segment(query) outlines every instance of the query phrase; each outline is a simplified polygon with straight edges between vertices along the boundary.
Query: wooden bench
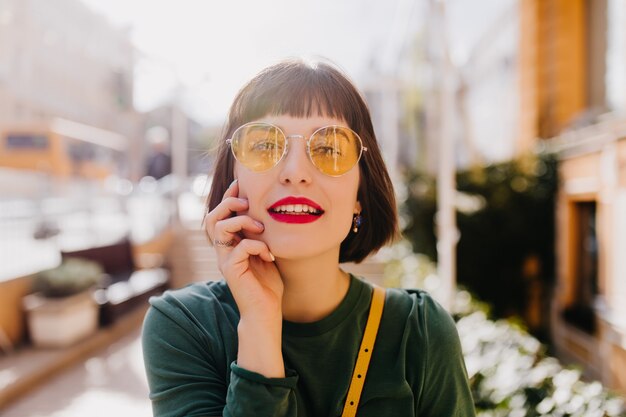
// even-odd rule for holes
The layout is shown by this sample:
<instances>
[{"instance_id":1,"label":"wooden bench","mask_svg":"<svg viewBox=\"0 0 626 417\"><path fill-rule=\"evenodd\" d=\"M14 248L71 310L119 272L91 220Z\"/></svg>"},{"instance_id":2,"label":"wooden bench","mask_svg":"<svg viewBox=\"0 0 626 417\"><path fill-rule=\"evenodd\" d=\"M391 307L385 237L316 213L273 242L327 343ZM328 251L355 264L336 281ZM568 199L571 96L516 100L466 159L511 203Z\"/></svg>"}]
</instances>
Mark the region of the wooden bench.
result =
<instances>
[{"instance_id":1,"label":"wooden bench","mask_svg":"<svg viewBox=\"0 0 626 417\"><path fill-rule=\"evenodd\" d=\"M108 325L114 322L140 305L145 305L150 296L160 294L168 288L170 277L169 271L164 268L137 269L134 261L132 243L126 238L112 244L68 252L64 251L60 253L63 259L72 258L80 258L92 260L100 264L103 268L107 276L106 282L95 293L96 300L100 306L100 325Z\"/></svg>"}]
</instances>

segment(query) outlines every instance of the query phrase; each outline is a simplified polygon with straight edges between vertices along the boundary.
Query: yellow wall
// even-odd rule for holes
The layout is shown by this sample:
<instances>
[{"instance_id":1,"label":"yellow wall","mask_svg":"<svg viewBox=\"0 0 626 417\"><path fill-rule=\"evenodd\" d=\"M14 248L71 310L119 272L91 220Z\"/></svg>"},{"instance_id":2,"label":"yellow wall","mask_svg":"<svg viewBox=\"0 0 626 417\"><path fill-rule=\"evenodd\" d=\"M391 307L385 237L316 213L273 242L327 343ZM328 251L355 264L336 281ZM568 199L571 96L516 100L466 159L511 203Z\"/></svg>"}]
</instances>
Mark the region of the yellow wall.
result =
<instances>
[{"instance_id":1,"label":"yellow wall","mask_svg":"<svg viewBox=\"0 0 626 417\"><path fill-rule=\"evenodd\" d=\"M560 129L586 107L586 70L586 58L584 4L584 0L552 0L554 8L550 17L552 28L551 50L546 51L552 58L551 62L553 74L552 81L554 83L555 105L554 121L556 129Z\"/></svg>"},{"instance_id":2,"label":"yellow wall","mask_svg":"<svg viewBox=\"0 0 626 417\"><path fill-rule=\"evenodd\" d=\"M520 64L519 70L520 112L519 118L520 124L520 130L517 147L518 154L523 154L532 148L535 140L538 136L538 126L537 122L538 116L538 108L537 104L538 100L538 73L537 69L540 65L537 44L537 33L538 17L537 2L533 1L520 1L520 29L519 48Z\"/></svg>"},{"instance_id":3,"label":"yellow wall","mask_svg":"<svg viewBox=\"0 0 626 417\"><path fill-rule=\"evenodd\" d=\"M616 257L622 256L615 251L615 219L618 215L613 196L626 189L626 138L608 146L598 146L586 153L579 150L578 155L561 159L559 170L560 184L556 208L556 238L557 284L553 301L551 322L556 350L566 358L576 358L584 364L586 369L610 387L626 392L626 334L601 318L597 319L610 331L589 335L567 324L560 316L561 311L575 299L576 259L579 243L576 203L586 201L596 201L596 231L599 244L598 273L598 290L610 309L616 309L612 295L617 290L616 283L621 277L614 267ZM571 121L588 108L588 73L591 57L587 48L587 9L594 0L520 0L520 36L519 55L521 128L518 144L520 150L530 149L537 137L550 138L558 135ZM613 173L607 174L614 156L613 148L617 155L617 185L611 180ZM626 122L619 127L607 130L607 135L619 131L623 132L618 138L626 135ZM607 333L617 335L607 339Z\"/></svg>"},{"instance_id":4,"label":"yellow wall","mask_svg":"<svg viewBox=\"0 0 626 417\"><path fill-rule=\"evenodd\" d=\"M32 276L22 277L7 281L0 282L0 330L8 340L10 344L14 346L18 344L23 340L25 329L25 321L22 309L22 297L31 291ZM2 350L2 344L0 344L0 353Z\"/></svg>"},{"instance_id":5,"label":"yellow wall","mask_svg":"<svg viewBox=\"0 0 626 417\"><path fill-rule=\"evenodd\" d=\"M521 128L518 146L521 151L531 146L537 136L547 138L555 135L586 107L586 41L585 4L584 0L522 0L520 4L520 96Z\"/></svg>"}]
</instances>

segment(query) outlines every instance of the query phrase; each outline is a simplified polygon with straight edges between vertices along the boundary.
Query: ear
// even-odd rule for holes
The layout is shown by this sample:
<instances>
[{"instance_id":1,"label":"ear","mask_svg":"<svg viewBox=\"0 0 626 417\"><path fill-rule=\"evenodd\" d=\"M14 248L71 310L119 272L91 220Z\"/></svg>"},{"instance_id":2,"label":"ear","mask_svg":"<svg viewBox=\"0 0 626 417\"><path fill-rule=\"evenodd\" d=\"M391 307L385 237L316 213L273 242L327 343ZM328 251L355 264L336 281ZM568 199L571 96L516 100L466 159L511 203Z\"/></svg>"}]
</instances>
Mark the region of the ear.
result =
<instances>
[{"instance_id":1,"label":"ear","mask_svg":"<svg viewBox=\"0 0 626 417\"><path fill-rule=\"evenodd\" d=\"M358 214L361 213L362 209L360 202L357 200L355 205L354 214Z\"/></svg>"}]
</instances>

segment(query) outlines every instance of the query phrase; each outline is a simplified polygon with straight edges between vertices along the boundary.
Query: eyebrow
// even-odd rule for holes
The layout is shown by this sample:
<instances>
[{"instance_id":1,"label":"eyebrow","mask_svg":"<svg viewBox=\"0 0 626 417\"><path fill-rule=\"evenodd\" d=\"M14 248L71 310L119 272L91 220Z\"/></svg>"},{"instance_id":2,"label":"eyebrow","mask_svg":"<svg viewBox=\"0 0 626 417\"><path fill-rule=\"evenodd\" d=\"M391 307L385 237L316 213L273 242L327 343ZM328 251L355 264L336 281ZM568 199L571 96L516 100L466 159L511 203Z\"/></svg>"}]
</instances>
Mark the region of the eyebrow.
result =
<instances>
[{"instance_id":1,"label":"eyebrow","mask_svg":"<svg viewBox=\"0 0 626 417\"><path fill-rule=\"evenodd\" d=\"M318 130L324 127L330 126L332 125L326 125L322 126L317 126L313 128L310 132L309 137L311 135ZM269 123L277 127L283 131L283 133L286 129L283 127L285 126L277 125L279 124ZM292 135L290 135L284 134L287 136L294 136ZM297 135L298 135L296 132L296 134L293 135ZM308 135L305 135L303 136L307 136Z\"/></svg>"},{"instance_id":2,"label":"eyebrow","mask_svg":"<svg viewBox=\"0 0 626 417\"><path fill-rule=\"evenodd\" d=\"M318 126L317 124L310 132L309 136L318 130L322 128L323 128L331 126L338 126L342 127L349 128L346 124L340 123L332 123L330 124ZM275 126L282 130L284 133L285 129L284 126L282 126L278 124L268 122L264 122ZM285 135L288 136L292 136L290 135Z\"/></svg>"}]
</instances>

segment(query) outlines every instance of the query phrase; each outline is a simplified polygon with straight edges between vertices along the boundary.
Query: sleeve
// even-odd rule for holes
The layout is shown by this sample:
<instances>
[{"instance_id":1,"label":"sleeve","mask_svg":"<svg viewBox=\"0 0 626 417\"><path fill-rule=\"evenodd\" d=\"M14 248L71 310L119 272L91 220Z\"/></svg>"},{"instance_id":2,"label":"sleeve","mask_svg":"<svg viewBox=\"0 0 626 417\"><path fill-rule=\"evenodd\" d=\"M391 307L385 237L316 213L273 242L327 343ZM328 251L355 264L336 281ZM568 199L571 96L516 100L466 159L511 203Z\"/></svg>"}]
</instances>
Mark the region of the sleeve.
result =
<instances>
[{"instance_id":1,"label":"sleeve","mask_svg":"<svg viewBox=\"0 0 626 417\"><path fill-rule=\"evenodd\" d=\"M285 417L297 415L296 399L294 391L298 378L294 370L286 370L286 378L267 378L260 374L238 367L234 361L231 365L231 382L229 386L224 413L224 417L246 416L273 417Z\"/></svg>"},{"instance_id":2,"label":"sleeve","mask_svg":"<svg viewBox=\"0 0 626 417\"><path fill-rule=\"evenodd\" d=\"M422 335L423 378L419 397L417 415L456 417L475 417L475 410L459 337L454 321L450 316L438 303L426 295L422 308L419 323Z\"/></svg>"},{"instance_id":3,"label":"sleeve","mask_svg":"<svg viewBox=\"0 0 626 417\"><path fill-rule=\"evenodd\" d=\"M186 319L182 313L176 314L173 307L162 301L149 309L144 322L142 336L142 345L145 365L154 417L187 416L191 417L206 416L283 416L288 417L296 415L296 400L294 390L298 376L292 371L288 371L286 378L266 378L261 375L238 367L235 363L231 363L230 384L226 375L217 366L211 347L211 342L202 336L190 320Z\"/></svg>"},{"instance_id":4,"label":"sleeve","mask_svg":"<svg viewBox=\"0 0 626 417\"><path fill-rule=\"evenodd\" d=\"M153 415L157 417L191 416L221 416L225 401L227 387L225 379L219 374L207 345L200 342L199 337L193 334L193 328L180 317L170 313L165 309L152 307L148 311L143 325L142 342L144 361L152 403Z\"/></svg>"}]
</instances>

